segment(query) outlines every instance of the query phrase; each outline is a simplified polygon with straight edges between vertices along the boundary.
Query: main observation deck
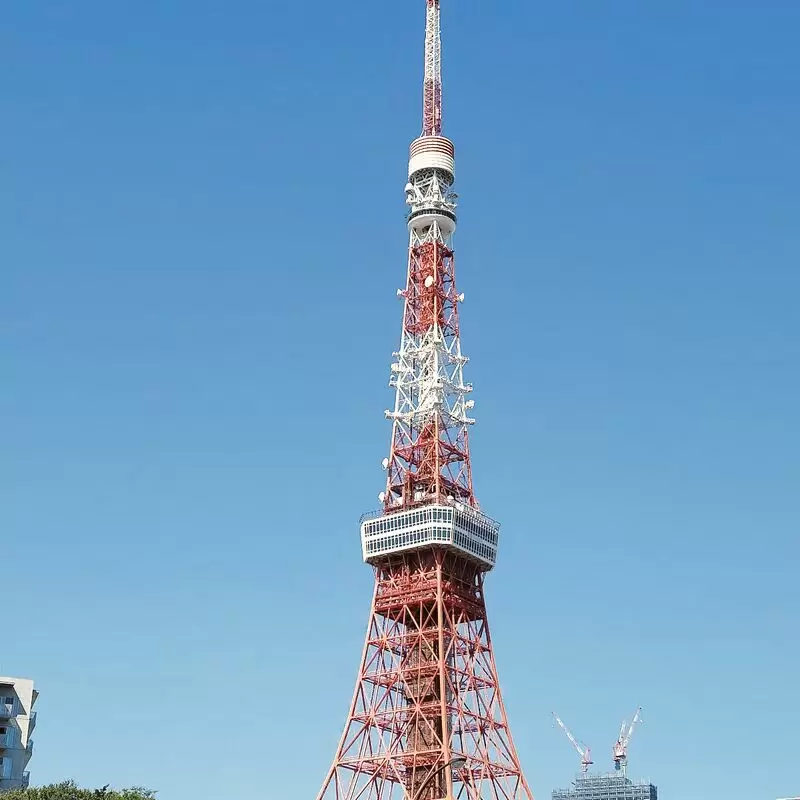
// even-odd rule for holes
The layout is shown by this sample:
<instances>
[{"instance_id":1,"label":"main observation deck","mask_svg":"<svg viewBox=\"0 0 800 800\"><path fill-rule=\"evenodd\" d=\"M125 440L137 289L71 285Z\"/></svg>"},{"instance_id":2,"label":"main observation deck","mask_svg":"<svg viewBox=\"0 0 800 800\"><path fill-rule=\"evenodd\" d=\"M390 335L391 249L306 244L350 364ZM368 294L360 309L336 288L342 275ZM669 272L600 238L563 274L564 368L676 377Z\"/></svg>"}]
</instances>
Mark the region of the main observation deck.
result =
<instances>
[{"instance_id":1,"label":"main observation deck","mask_svg":"<svg viewBox=\"0 0 800 800\"><path fill-rule=\"evenodd\" d=\"M488 571L495 566L500 524L476 510L457 501L451 505L433 504L406 510L386 513L378 511L366 514L361 518L361 541L364 561L373 564L392 554L438 546L461 554L478 563Z\"/></svg>"}]
</instances>

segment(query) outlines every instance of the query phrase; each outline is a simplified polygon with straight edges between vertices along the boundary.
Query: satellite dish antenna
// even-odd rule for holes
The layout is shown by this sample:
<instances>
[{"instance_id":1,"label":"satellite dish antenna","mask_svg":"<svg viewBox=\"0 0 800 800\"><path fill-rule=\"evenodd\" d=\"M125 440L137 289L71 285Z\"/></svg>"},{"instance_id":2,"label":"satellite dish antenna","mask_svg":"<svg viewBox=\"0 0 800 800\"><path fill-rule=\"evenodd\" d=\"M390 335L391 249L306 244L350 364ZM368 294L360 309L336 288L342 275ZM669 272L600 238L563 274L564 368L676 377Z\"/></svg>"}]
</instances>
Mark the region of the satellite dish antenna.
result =
<instances>
[{"instance_id":1,"label":"satellite dish antenna","mask_svg":"<svg viewBox=\"0 0 800 800\"><path fill-rule=\"evenodd\" d=\"M388 458L384 458L381 463L384 470L386 470L388 468L389 462Z\"/></svg>"},{"instance_id":2,"label":"satellite dish antenna","mask_svg":"<svg viewBox=\"0 0 800 800\"><path fill-rule=\"evenodd\" d=\"M424 284L426 288L430 288L433 284L434 283L434 279L432 275L430 275L425 279Z\"/></svg>"},{"instance_id":3,"label":"satellite dish antenna","mask_svg":"<svg viewBox=\"0 0 800 800\"><path fill-rule=\"evenodd\" d=\"M386 495L385 494L384 492L380 492L378 496L379 502L383 503L385 500Z\"/></svg>"}]
</instances>

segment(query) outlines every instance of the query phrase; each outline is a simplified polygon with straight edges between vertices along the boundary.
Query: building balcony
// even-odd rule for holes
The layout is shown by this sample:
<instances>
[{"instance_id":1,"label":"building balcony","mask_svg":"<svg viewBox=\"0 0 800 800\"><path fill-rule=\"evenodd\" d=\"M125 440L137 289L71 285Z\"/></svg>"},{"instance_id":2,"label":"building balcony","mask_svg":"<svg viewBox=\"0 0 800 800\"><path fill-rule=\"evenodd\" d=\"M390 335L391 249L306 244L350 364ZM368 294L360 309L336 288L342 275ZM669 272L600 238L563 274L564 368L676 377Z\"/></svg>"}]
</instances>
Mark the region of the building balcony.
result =
<instances>
[{"instance_id":1,"label":"building balcony","mask_svg":"<svg viewBox=\"0 0 800 800\"><path fill-rule=\"evenodd\" d=\"M15 708L14 704L0 703L0 719L9 719L15 717Z\"/></svg>"},{"instance_id":2,"label":"building balcony","mask_svg":"<svg viewBox=\"0 0 800 800\"><path fill-rule=\"evenodd\" d=\"M33 711L30 715L29 720L29 727L28 731L29 735L32 733L35 727L37 718L37 712Z\"/></svg>"},{"instance_id":3,"label":"building balcony","mask_svg":"<svg viewBox=\"0 0 800 800\"><path fill-rule=\"evenodd\" d=\"M28 789L30 781L29 772L25 771L18 777L13 777L9 776L5 777L0 777L0 797L6 791L11 790Z\"/></svg>"},{"instance_id":4,"label":"building balcony","mask_svg":"<svg viewBox=\"0 0 800 800\"><path fill-rule=\"evenodd\" d=\"M11 735L7 731L7 733L0 735L0 751L4 750L11 747Z\"/></svg>"}]
</instances>

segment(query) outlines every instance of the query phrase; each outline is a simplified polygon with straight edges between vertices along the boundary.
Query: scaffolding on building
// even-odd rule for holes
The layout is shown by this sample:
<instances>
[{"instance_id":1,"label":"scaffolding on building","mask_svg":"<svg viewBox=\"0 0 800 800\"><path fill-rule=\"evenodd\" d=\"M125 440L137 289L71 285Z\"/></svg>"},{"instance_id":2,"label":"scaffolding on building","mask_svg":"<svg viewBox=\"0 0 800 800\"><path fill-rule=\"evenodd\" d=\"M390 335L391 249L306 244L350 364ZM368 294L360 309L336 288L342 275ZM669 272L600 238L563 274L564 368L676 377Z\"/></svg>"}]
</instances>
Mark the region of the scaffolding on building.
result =
<instances>
[{"instance_id":1,"label":"scaffolding on building","mask_svg":"<svg viewBox=\"0 0 800 800\"><path fill-rule=\"evenodd\" d=\"M648 781L634 781L623 775L613 774L581 775L576 777L568 789L557 789L552 792L552 800L657 800L657 787Z\"/></svg>"}]
</instances>

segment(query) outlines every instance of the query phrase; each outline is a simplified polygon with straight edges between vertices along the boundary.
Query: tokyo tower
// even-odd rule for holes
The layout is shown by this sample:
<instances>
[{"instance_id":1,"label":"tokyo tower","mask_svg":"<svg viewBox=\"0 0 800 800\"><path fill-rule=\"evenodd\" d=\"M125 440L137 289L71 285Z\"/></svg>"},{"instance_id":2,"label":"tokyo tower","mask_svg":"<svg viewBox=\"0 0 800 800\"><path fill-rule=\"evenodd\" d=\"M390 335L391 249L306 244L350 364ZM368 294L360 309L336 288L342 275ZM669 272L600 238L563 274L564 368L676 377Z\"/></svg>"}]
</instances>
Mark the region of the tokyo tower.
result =
<instances>
[{"instance_id":1,"label":"tokyo tower","mask_svg":"<svg viewBox=\"0 0 800 800\"><path fill-rule=\"evenodd\" d=\"M442 135L440 0L427 0L422 135L411 144L406 196L410 242L406 286L397 292L404 304L401 345L392 362L390 384L396 391L394 409L385 413L392 423L390 454L382 463L387 473L386 488L378 495L382 509L361 519L363 559L374 568L376 579L365 645L347 721L332 764L317 800L532 800L509 729L492 648L484 596L484 579L495 563L500 525L481 512L473 492L468 438L473 402L462 374L468 359L461 353L458 307L465 297L457 292L452 238L456 227L453 143Z\"/></svg>"}]
</instances>

